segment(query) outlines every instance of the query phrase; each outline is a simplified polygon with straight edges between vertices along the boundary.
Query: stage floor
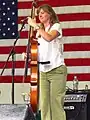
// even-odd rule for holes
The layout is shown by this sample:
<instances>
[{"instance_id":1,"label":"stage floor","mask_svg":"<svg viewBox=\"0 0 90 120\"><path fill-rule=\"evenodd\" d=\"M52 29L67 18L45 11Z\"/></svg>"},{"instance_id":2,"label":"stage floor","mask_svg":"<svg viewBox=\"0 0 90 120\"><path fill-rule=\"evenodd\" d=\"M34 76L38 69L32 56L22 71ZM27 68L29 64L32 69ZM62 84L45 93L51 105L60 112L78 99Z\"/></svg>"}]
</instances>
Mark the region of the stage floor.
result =
<instances>
[{"instance_id":1,"label":"stage floor","mask_svg":"<svg viewBox=\"0 0 90 120\"><path fill-rule=\"evenodd\" d=\"M26 105L21 104L17 104L11 105L13 104L9 105L5 105L1 104L0 107L0 120L23 120L25 115L26 109Z\"/></svg>"}]
</instances>

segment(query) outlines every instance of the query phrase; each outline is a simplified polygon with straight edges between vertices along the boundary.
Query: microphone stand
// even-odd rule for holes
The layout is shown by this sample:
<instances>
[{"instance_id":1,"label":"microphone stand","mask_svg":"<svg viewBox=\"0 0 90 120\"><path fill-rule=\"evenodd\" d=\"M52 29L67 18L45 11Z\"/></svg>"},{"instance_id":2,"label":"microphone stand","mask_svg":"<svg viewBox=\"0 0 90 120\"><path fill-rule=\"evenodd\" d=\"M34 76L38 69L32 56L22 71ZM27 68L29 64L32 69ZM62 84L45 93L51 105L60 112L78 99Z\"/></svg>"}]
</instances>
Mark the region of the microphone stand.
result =
<instances>
[{"instance_id":1,"label":"microphone stand","mask_svg":"<svg viewBox=\"0 0 90 120\"><path fill-rule=\"evenodd\" d=\"M3 68L1 74L2 75L6 67L9 60L10 56L12 56L12 104L14 104L14 80L15 66L15 46L17 42L18 38L19 40L20 34L20 33L24 27L25 24L25 20L22 24L21 29L20 27L19 33L15 41L14 40L14 44L11 50L10 51L9 55Z\"/></svg>"}]
</instances>

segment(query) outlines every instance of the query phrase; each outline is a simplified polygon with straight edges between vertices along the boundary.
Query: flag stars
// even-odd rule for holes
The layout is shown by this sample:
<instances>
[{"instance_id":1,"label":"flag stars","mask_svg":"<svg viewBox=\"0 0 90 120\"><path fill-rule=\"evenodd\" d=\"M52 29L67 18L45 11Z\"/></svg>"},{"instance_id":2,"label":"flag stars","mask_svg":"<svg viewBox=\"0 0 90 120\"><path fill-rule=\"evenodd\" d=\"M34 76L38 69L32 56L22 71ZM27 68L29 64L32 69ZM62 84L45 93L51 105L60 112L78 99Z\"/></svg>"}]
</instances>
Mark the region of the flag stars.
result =
<instances>
[{"instance_id":1,"label":"flag stars","mask_svg":"<svg viewBox=\"0 0 90 120\"><path fill-rule=\"evenodd\" d=\"M13 22L12 25L15 25L15 22Z\"/></svg>"},{"instance_id":2,"label":"flag stars","mask_svg":"<svg viewBox=\"0 0 90 120\"><path fill-rule=\"evenodd\" d=\"M10 28L8 28L8 31L10 31Z\"/></svg>"},{"instance_id":3,"label":"flag stars","mask_svg":"<svg viewBox=\"0 0 90 120\"><path fill-rule=\"evenodd\" d=\"M15 34L13 31L12 35L14 36Z\"/></svg>"},{"instance_id":4,"label":"flag stars","mask_svg":"<svg viewBox=\"0 0 90 120\"><path fill-rule=\"evenodd\" d=\"M13 5L16 3L13 1L12 4Z\"/></svg>"},{"instance_id":5,"label":"flag stars","mask_svg":"<svg viewBox=\"0 0 90 120\"><path fill-rule=\"evenodd\" d=\"M10 7L8 7L7 9L9 12L10 8Z\"/></svg>"},{"instance_id":6,"label":"flag stars","mask_svg":"<svg viewBox=\"0 0 90 120\"><path fill-rule=\"evenodd\" d=\"M12 12L12 15L15 15L15 12Z\"/></svg>"},{"instance_id":7,"label":"flag stars","mask_svg":"<svg viewBox=\"0 0 90 120\"><path fill-rule=\"evenodd\" d=\"M5 14L7 13L3 13L3 16L7 15Z\"/></svg>"},{"instance_id":8,"label":"flag stars","mask_svg":"<svg viewBox=\"0 0 90 120\"><path fill-rule=\"evenodd\" d=\"M1 4L4 6L7 4L4 2Z\"/></svg>"},{"instance_id":9,"label":"flag stars","mask_svg":"<svg viewBox=\"0 0 90 120\"><path fill-rule=\"evenodd\" d=\"M6 33L3 33L3 36L6 36Z\"/></svg>"},{"instance_id":10,"label":"flag stars","mask_svg":"<svg viewBox=\"0 0 90 120\"><path fill-rule=\"evenodd\" d=\"M6 26L6 23L3 23L3 26Z\"/></svg>"},{"instance_id":11,"label":"flag stars","mask_svg":"<svg viewBox=\"0 0 90 120\"><path fill-rule=\"evenodd\" d=\"M18 14L17 14L18 12L17 9L18 11L17 6L18 1L17 3L18 0L0 0L0 14L1 12L0 17L0 39L12 39L17 37L18 33L18 26L17 22L18 18Z\"/></svg>"},{"instance_id":12,"label":"flag stars","mask_svg":"<svg viewBox=\"0 0 90 120\"><path fill-rule=\"evenodd\" d=\"M10 19L11 18L7 18L8 22Z\"/></svg>"}]
</instances>

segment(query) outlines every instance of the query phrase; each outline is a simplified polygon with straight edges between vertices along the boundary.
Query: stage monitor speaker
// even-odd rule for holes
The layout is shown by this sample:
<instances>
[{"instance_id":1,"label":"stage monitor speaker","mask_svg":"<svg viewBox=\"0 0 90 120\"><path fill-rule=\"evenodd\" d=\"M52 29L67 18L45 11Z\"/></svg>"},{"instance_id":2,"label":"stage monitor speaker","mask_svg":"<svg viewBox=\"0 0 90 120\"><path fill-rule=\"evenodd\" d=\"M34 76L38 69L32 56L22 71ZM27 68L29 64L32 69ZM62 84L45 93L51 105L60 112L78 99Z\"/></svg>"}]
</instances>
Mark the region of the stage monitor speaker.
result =
<instances>
[{"instance_id":1,"label":"stage monitor speaker","mask_svg":"<svg viewBox=\"0 0 90 120\"><path fill-rule=\"evenodd\" d=\"M66 120L90 120L90 94L88 93L84 93L86 92L82 93L78 93L70 94L67 95L66 93L64 105L64 109L66 113Z\"/></svg>"}]
</instances>

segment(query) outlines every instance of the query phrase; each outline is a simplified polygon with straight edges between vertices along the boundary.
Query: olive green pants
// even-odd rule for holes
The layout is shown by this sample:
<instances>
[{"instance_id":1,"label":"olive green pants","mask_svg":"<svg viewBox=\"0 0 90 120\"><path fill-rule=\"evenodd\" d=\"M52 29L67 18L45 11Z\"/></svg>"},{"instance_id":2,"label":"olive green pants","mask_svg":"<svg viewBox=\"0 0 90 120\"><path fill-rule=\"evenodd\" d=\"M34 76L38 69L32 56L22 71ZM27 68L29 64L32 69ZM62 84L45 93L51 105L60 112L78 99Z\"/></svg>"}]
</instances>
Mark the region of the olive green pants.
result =
<instances>
[{"instance_id":1,"label":"olive green pants","mask_svg":"<svg viewBox=\"0 0 90 120\"><path fill-rule=\"evenodd\" d=\"M41 120L66 120L65 112L63 108L64 102L65 91L66 86L67 70L66 66L62 65L62 66L56 68L48 72L41 72L40 75L40 102L41 116Z\"/></svg>"}]
</instances>

